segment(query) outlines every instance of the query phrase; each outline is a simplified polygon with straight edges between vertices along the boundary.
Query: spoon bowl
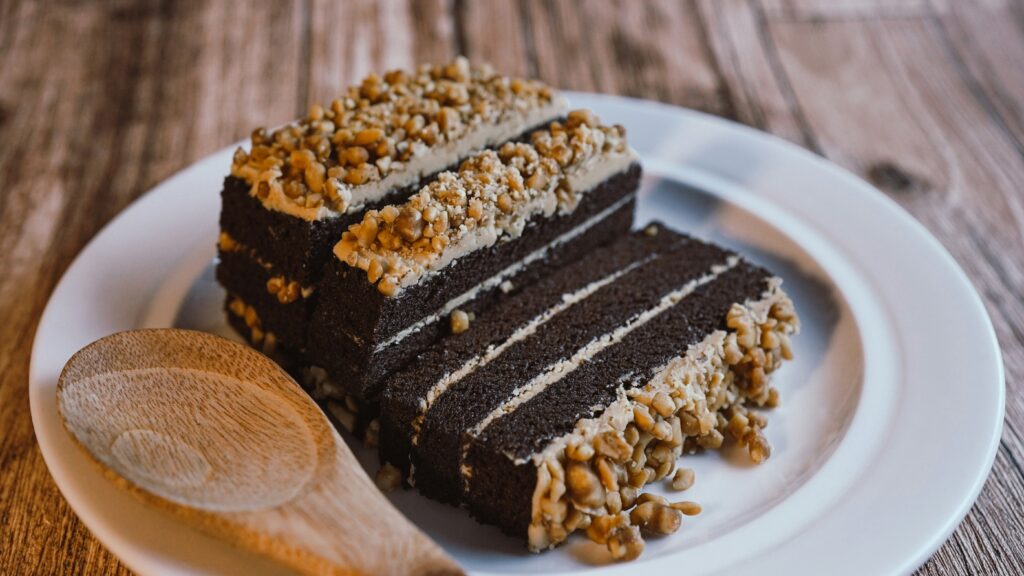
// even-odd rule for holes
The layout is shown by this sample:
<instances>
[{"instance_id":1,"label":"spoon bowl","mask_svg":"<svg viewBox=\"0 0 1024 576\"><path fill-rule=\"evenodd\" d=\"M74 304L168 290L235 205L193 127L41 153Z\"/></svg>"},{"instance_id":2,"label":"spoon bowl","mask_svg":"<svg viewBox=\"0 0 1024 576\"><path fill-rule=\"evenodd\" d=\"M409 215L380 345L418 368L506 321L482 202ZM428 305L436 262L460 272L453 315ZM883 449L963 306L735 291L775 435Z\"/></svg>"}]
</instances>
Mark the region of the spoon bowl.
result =
<instances>
[{"instance_id":1,"label":"spoon bowl","mask_svg":"<svg viewBox=\"0 0 1024 576\"><path fill-rule=\"evenodd\" d=\"M144 500L176 515L196 527L239 546L274 558L307 573L384 574L460 574L462 569L430 539L409 522L384 498L319 408L286 373L265 356L248 347L205 333L175 329L125 331L96 341L75 354L63 369L58 385L58 406L63 422L74 439L115 483Z\"/></svg>"}]
</instances>

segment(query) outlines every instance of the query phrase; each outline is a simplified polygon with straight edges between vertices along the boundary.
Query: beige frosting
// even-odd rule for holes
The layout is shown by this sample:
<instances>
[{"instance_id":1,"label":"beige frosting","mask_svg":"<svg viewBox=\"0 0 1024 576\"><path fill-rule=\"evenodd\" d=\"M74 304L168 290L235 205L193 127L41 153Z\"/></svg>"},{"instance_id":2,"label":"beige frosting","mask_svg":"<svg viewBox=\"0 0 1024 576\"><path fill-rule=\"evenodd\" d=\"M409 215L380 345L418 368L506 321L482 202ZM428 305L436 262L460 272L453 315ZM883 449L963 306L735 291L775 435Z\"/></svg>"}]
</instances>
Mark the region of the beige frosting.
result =
<instances>
[{"instance_id":1,"label":"beige frosting","mask_svg":"<svg viewBox=\"0 0 1024 576\"><path fill-rule=\"evenodd\" d=\"M568 213L575 209L581 196L611 175L622 171L636 159L636 154L625 144L624 130L617 126L603 126L589 111L569 112L567 123L554 122L546 129L533 133L529 143L507 143L497 151L485 151L466 160L456 172L444 172L404 204L367 212L362 222L352 225L335 248L335 254L343 262L366 271L368 280L386 295L391 296L465 255L494 244L501 238L517 238L529 221L540 214L547 218L557 212Z\"/></svg>"},{"instance_id":2,"label":"beige frosting","mask_svg":"<svg viewBox=\"0 0 1024 576\"><path fill-rule=\"evenodd\" d=\"M668 293L654 306L637 314L610 332L596 338L569 356L547 368L544 372L515 389L507 400L498 406L467 433L467 442L473 438L480 436L486 428L496 420L515 411L519 407L565 377L606 348L618 344L632 332L653 320L685 299L700 287L713 281L739 263L739 257L730 256L725 263L713 265L709 272Z\"/></svg>"},{"instance_id":3,"label":"beige frosting","mask_svg":"<svg viewBox=\"0 0 1024 576\"><path fill-rule=\"evenodd\" d=\"M253 132L251 150L236 150L231 173L251 184L251 193L268 208L311 221L361 210L365 205L382 199L388 192L414 184L424 177L456 164L475 150L496 145L565 113L566 101L549 87L537 81L499 76L488 67L471 67L463 57L448 65L420 67L414 74L395 70L380 78L373 74L326 107L314 106L307 118L269 133L262 129Z\"/></svg>"},{"instance_id":4,"label":"beige frosting","mask_svg":"<svg viewBox=\"0 0 1024 576\"><path fill-rule=\"evenodd\" d=\"M470 302L480 294L496 288L508 293L513 287L511 279L535 262L543 260L553 250L573 240L603 221L632 200L632 197L624 197L547 244L508 266L496 274L449 301L439 310L420 319L377 345L374 350L382 350L400 342L412 334L437 321L464 304Z\"/></svg>"},{"instance_id":5,"label":"beige frosting","mask_svg":"<svg viewBox=\"0 0 1024 576\"><path fill-rule=\"evenodd\" d=\"M788 336L799 332L799 323L788 297L780 288L781 280L773 277L760 298L733 305L725 320L730 331L716 330L656 371L655 376L641 387L620 387L616 400L606 406L592 407L597 416L579 420L572 432L548 442L544 448L525 458L508 455L518 465L531 463L537 467L537 482L532 500L531 523L528 534L530 548L535 551L556 545L578 526L579 514L615 514L607 510L587 511L574 506L566 493L564 474L568 451L581 446L595 446L608 436L621 438L629 425L637 426L637 410L646 414L659 395L671 399L670 414L653 414L656 419L687 416L701 435L719 436L714 448L720 446L722 436L715 431L720 427L721 410L736 410L748 401L761 406L769 403L771 389L766 384L766 374L778 368L782 360L792 358ZM748 444L752 459L757 451L765 458L766 441L762 437ZM669 470L685 444L672 439ZM645 452L634 449L631 459L646 459ZM569 517L578 519L569 525ZM760 434L755 427L751 434Z\"/></svg>"}]
</instances>

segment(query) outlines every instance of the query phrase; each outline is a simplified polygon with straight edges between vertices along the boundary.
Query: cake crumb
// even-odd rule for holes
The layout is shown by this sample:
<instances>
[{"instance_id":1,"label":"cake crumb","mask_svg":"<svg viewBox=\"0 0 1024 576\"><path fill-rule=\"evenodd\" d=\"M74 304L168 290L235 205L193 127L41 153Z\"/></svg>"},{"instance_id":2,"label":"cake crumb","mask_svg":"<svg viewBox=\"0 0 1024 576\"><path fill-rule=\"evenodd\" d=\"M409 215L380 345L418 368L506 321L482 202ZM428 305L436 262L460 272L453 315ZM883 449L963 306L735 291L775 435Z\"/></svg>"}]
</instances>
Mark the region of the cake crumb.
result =
<instances>
[{"instance_id":1,"label":"cake crumb","mask_svg":"<svg viewBox=\"0 0 1024 576\"><path fill-rule=\"evenodd\" d=\"M657 235L659 231L659 227L655 224L649 224L644 230L644 234L650 237L658 236Z\"/></svg>"},{"instance_id":2,"label":"cake crumb","mask_svg":"<svg viewBox=\"0 0 1024 576\"><path fill-rule=\"evenodd\" d=\"M512 282L508 280L506 280L500 284L499 287L502 292L506 294L510 292L515 288Z\"/></svg>"},{"instance_id":3,"label":"cake crumb","mask_svg":"<svg viewBox=\"0 0 1024 576\"><path fill-rule=\"evenodd\" d=\"M471 316L464 311L457 309L452 311L450 318L451 326L451 330L453 334L459 334L468 330L470 325Z\"/></svg>"},{"instance_id":4,"label":"cake crumb","mask_svg":"<svg viewBox=\"0 0 1024 576\"><path fill-rule=\"evenodd\" d=\"M378 488L383 492L389 492L394 490L400 485L402 480L401 473L395 466L389 463L385 463L377 472L375 478L375 482Z\"/></svg>"},{"instance_id":5,"label":"cake crumb","mask_svg":"<svg viewBox=\"0 0 1024 576\"><path fill-rule=\"evenodd\" d=\"M375 418L370 421L364 433L363 442L364 447L369 448L375 448L379 446L380 428L380 419Z\"/></svg>"}]
</instances>

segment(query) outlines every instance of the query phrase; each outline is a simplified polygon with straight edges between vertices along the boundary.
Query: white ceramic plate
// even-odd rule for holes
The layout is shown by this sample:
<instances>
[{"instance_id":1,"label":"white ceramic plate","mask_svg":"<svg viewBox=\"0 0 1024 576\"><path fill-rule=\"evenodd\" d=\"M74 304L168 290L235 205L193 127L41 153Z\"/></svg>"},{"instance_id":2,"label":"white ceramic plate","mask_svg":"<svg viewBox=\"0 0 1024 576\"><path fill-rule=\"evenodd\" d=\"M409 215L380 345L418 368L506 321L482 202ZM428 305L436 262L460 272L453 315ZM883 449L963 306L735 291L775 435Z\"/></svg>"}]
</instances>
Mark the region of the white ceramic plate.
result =
<instances>
[{"instance_id":1,"label":"white ceramic plate","mask_svg":"<svg viewBox=\"0 0 1024 576\"><path fill-rule=\"evenodd\" d=\"M942 246L908 215L875 189L836 166L781 140L717 118L649 102L576 93L573 105L591 107L608 121L622 123L643 159L646 175L639 205L638 223L653 218L735 248L782 276L803 320L803 332L795 341L796 360L778 374L783 404L769 415L773 455L765 465L751 466L731 452L686 458L699 480L686 497L703 503L704 511L674 536L651 541L639 562L608 565L602 548L578 537L556 551L534 556L492 527L480 527L462 511L432 502L411 491L393 495L394 503L474 573L520 573L544 571L620 573L638 569L695 574L905 574L924 562L953 530L974 501L992 465L1003 421L1004 383L999 349L987 313L971 284ZM43 455L62 493L92 532L133 570L144 573L251 573L276 567L197 533L121 493L95 471L63 431L55 408L55 385L63 364L77 349L102 336L129 328L179 325L230 335L220 310L223 294L211 277L221 181L231 162L228 148L171 177L118 216L83 251L58 285L41 320L33 350L30 380L31 413ZM356 449L365 466L374 467L372 452Z\"/></svg>"}]
</instances>

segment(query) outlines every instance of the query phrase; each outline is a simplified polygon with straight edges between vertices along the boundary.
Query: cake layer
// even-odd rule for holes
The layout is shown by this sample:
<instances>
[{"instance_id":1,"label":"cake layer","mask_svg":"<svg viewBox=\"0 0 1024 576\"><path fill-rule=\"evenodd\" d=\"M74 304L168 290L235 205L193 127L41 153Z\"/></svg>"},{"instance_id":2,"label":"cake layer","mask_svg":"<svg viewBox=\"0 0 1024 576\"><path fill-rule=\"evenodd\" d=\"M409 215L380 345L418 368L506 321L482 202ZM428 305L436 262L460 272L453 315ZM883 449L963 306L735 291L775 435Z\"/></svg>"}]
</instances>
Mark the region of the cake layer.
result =
<instances>
[{"instance_id":1,"label":"cake layer","mask_svg":"<svg viewBox=\"0 0 1024 576\"><path fill-rule=\"evenodd\" d=\"M305 286L278 273L275 268L257 258L250 252L242 249L224 250L225 243L222 238L216 274L218 282L230 293L238 296L255 310L261 321L262 330L273 334L277 343L299 352L305 348L306 331L316 289L312 286Z\"/></svg>"},{"instance_id":2,"label":"cake layer","mask_svg":"<svg viewBox=\"0 0 1024 576\"><path fill-rule=\"evenodd\" d=\"M574 212L567 215L536 221L517 242L502 242L468 255L424 282L406 290L400 298L387 298L363 279L361 272L339 263L331 263L321 285L322 295L310 328L309 348L311 362L324 367L337 381L346 382L348 390L361 398L375 398L384 377L407 362L439 338L450 333L449 315L456 308L481 318L494 303L626 233L632 224L639 167L635 166L595 188ZM360 307L349 306L350 302L360 302Z\"/></svg>"},{"instance_id":3,"label":"cake layer","mask_svg":"<svg viewBox=\"0 0 1024 576\"><path fill-rule=\"evenodd\" d=\"M308 117L270 132L261 128L253 132L249 150L237 149L222 191L221 231L262 266L286 285L296 283L307 293L315 289L332 247L351 224L361 221L364 211L402 202L445 169L456 168L459 162L481 149L524 139L531 131L565 115L565 100L542 82L499 76L487 67L472 68L463 57L447 65L421 67L413 72L391 71L382 78L372 75L326 107L313 106ZM300 306L259 296L256 287L244 288L242 278L260 275L251 265L248 270L237 253L222 259L233 261L218 273L229 292L242 293L287 347L303 349L313 295Z\"/></svg>"},{"instance_id":4,"label":"cake layer","mask_svg":"<svg viewBox=\"0 0 1024 576\"><path fill-rule=\"evenodd\" d=\"M252 346L270 357L295 378L299 380L302 355L297 351L282 345L274 332L266 329L262 320L255 308L251 306L240 296L229 291L226 295L224 307L229 325Z\"/></svg>"},{"instance_id":5,"label":"cake layer","mask_svg":"<svg viewBox=\"0 0 1024 576\"><path fill-rule=\"evenodd\" d=\"M361 212L329 218L309 221L278 211L267 209L258 199L250 194L250 185L240 178L230 176L225 179L221 196L222 204L219 229L240 244L250 249L264 261L272 264L280 274L304 285L312 285L317 282L324 263L330 255L331 249L347 226L361 217ZM402 197L404 191L395 191L395 198Z\"/></svg>"},{"instance_id":6,"label":"cake layer","mask_svg":"<svg viewBox=\"0 0 1024 576\"><path fill-rule=\"evenodd\" d=\"M650 477L667 475L687 441L690 448L721 443L720 421L744 411L743 403L763 404L776 397L763 379L788 352L788 336L797 325L776 278L722 249L652 227L653 236L634 234L565 268L526 291L500 303L467 334L450 336L422 354L419 361L387 379L381 414L381 459L406 471L412 484L431 497L468 506L475 517L528 540L533 550L559 542L595 515L617 515ZM601 501L566 493L565 470L574 445L579 466L616 488L601 488ZM758 457L764 457L767 446L755 425L743 440ZM761 331L770 309L787 318ZM737 323L752 309L765 321ZM561 474L561 494L553 486L552 474ZM596 429L605 435L595 442L588 434ZM656 463L649 475L643 471L647 460ZM631 426L635 410L645 421ZM585 451L576 436L589 442ZM631 488L620 495L618 484ZM646 407L654 402L656 415Z\"/></svg>"},{"instance_id":7,"label":"cake layer","mask_svg":"<svg viewBox=\"0 0 1024 576\"><path fill-rule=\"evenodd\" d=\"M347 211L309 220L267 207L259 198L251 193L251 184L235 175L225 178L222 194L222 208L219 227L235 241L253 252L261 261L272 264L277 273L304 286L312 286L316 284L334 245L348 227L361 221L367 210L379 209L388 204L400 204L435 178L438 173L430 173L413 183L388 190L377 199L358 206L353 205ZM543 119L539 124L529 126L522 132L513 135L508 141L519 142L528 138L530 133L544 128L555 117ZM466 150L465 155L454 158L438 172L448 169L456 169L459 162L475 150Z\"/></svg>"},{"instance_id":8,"label":"cake layer","mask_svg":"<svg viewBox=\"0 0 1024 576\"><path fill-rule=\"evenodd\" d=\"M652 251L652 258L547 322L542 332L516 342L484 367L473 371L448 387L427 409L418 434L413 434L411 460L415 471L412 477L425 494L443 500L456 501L462 498L461 457L463 435L489 417L510 398L527 394L533 382L544 383L549 379L569 373L575 378L591 376L595 349L586 347L657 306L669 292L699 280L715 265L725 265L727 256L725 252L706 245L690 242L682 237L673 237L664 252ZM670 311L682 315L695 310L696 298L686 298ZM665 344L677 353L687 345L685 332L666 340ZM606 385L614 387L621 372L608 374L612 378ZM579 400L589 404L594 398L589 394ZM629 369L634 370L645 367L642 361ZM496 315L503 316L502 310L495 310Z\"/></svg>"},{"instance_id":9,"label":"cake layer","mask_svg":"<svg viewBox=\"0 0 1024 576\"><path fill-rule=\"evenodd\" d=\"M536 479L536 465L530 456L543 451L548 443L573 431L579 421L598 416L625 391L651 381L655 374L686 350L696 346L717 330L726 328L724 319L733 304L759 300L768 287L768 277L757 270L741 265L691 293L651 322L640 327L613 346L603 350L531 398L483 426L481 422L470 429L471 441L459 440L459 479L463 488L468 490L465 499L480 520L499 524L519 536L527 534ZM523 486L521 479L531 475L532 480ZM496 410L510 409L508 400ZM525 468L525 473L515 473L515 468Z\"/></svg>"},{"instance_id":10,"label":"cake layer","mask_svg":"<svg viewBox=\"0 0 1024 576\"><path fill-rule=\"evenodd\" d=\"M336 259L328 264L309 332L309 358L361 400L374 400L380 379L448 330L450 314L484 311L499 295L513 291L628 230L640 171L633 152L625 145L622 128L603 126L587 111L571 111L565 123L556 122L530 136L529 142L507 143L497 151L484 151L462 163L457 173L443 173L403 205L368 212L360 224L351 226L335 248Z\"/></svg>"},{"instance_id":11,"label":"cake layer","mask_svg":"<svg viewBox=\"0 0 1024 576\"><path fill-rule=\"evenodd\" d=\"M364 211L352 209L343 214L312 220L306 220L284 212L268 209L251 193L249 185L239 178L228 176L222 192L221 236L217 277L227 290L242 295L259 313L269 328L274 330L282 343L295 350L305 350L308 326L315 299L315 291L332 248L348 227L362 219ZM370 209L380 208L389 203L401 203L437 175L429 175L421 182L391 191L381 200L369 205ZM299 299L278 298L276 293L266 297L264 288L272 277L286 286L295 283L302 294ZM515 136L516 143L528 138L528 132Z\"/></svg>"},{"instance_id":12,"label":"cake layer","mask_svg":"<svg viewBox=\"0 0 1024 576\"><path fill-rule=\"evenodd\" d=\"M627 240L616 243L611 249L604 249L602 258L587 258L588 266L570 266L574 272L548 275L530 287L529 296L515 296L503 302L500 315L494 314L479 317L469 332L445 338L442 345L432 346L419 354L416 363L386 379L384 395L381 402L381 460L396 466L404 475L408 475L413 433L420 429L426 410L449 388L497 358L510 348L540 330L547 330L551 320L595 291L656 257L655 249L663 243L647 236L630 235Z\"/></svg>"},{"instance_id":13,"label":"cake layer","mask_svg":"<svg viewBox=\"0 0 1024 576\"><path fill-rule=\"evenodd\" d=\"M348 227L362 219L363 211L353 211L334 217L309 221L284 213L266 209L257 199L249 194L248 185L240 179L228 176L222 194L221 233L218 249L219 261L217 271L218 281L229 291L240 295L256 309L268 329L274 331L281 343L295 350L305 351L308 327L322 271L334 245ZM402 202L437 176L431 175L417 184L391 191L384 199L369 206L372 210L381 208L389 202ZM268 294L267 289L273 289L272 279L292 292L275 291ZM520 142L530 138L528 132L515 136L512 142Z\"/></svg>"},{"instance_id":14,"label":"cake layer","mask_svg":"<svg viewBox=\"0 0 1024 576\"><path fill-rule=\"evenodd\" d=\"M233 158L232 175L251 185L251 193L268 209L311 221L362 210L368 205L381 201L394 190L408 187L470 155L474 151L503 143L564 113L565 101L558 93L539 81L500 76L488 67L472 68L464 57L444 66L423 66L411 73L399 70L390 71L382 78L371 74L358 86L349 87L344 97L334 100L329 107L313 106L308 117L270 132L259 128L252 135L252 148L247 152L240 148Z\"/></svg>"}]
</instances>

